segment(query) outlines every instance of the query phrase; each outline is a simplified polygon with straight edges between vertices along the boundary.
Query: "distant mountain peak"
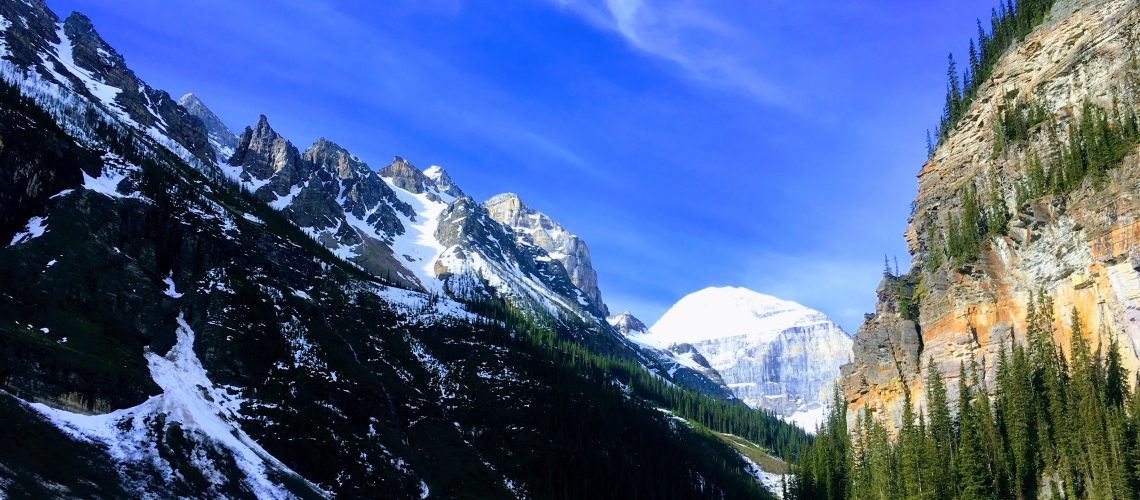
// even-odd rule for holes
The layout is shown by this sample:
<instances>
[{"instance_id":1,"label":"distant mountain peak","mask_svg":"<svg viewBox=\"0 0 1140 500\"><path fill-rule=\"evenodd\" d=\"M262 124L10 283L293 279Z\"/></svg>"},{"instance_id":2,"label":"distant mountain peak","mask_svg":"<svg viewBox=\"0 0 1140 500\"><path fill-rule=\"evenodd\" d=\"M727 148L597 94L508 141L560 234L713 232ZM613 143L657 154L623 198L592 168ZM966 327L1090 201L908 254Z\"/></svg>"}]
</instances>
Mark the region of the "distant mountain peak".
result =
<instances>
[{"instance_id":1,"label":"distant mountain peak","mask_svg":"<svg viewBox=\"0 0 1140 500\"><path fill-rule=\"evenodd\" d=\"M618 329L618 331L624 335L628 335L632 333L648 333L648 327L641 321L628 311L624 311L621 313L608 317L606 322Z\"/></svg>"},{"instance_id":2,"label":"distant mountain peak","mask_svg":"<svg viewBox=\"0 0 1140 500\"><path fill-rule=\"evenodd\" d=\"M794 302L741 287L725 286L721 287L709 287L685 296L667 311L650 330L659 338L671 342L689 342L741 335L756 335L773 337L782 331L800 324L826 318L822 313Z\"/></svg>"},{"instance_id":3,"label":"distant mountain peak","mask_svg":"<svg viewBox=\"0 0 1140 500\"><path fill-rule=\"evenodd\" d=\"M437 165L433 165L422 172L425 176L432 180L438 190L442 192L458 198L465 196L463 192L454 182L447 172L441 167Z\"/></svg>"},{"instance_id":4,"label":"distant mountain peak","mask_svg":"<svg viewBox=\"0 0 1140 500\"><path fill-rule=\"evenodd\" d=\"M735 395L750 405L774 411L812 431L816 423L811 419L819 416L818 405L825 404L835 383L840 377L839 367L850 359L852 344L850 336L822 313L795 302L739 287L710 287L687 295L674 304L649 330L648 340L659 345L690 345L718 372Z\"/></svg>"},{"instance_id":5,"label":"distant mountain peak","mask_svg":"<svg viewBox=\"0 0 1140 500\"><path fill-rule=\"evenodd\" d=\"M178 100L178 104L185 108L187 112L201 120L206 129L207 135L213 148L217 151L219 158L219 163L226 163L237 149L237 137L229 127L196 95L192 93L187 93Z\"/></svg>"},{"instance_id":6,"label":"distant mountain peak","mask_svg":"<svg viewBox=\"0 0 1140 500\"><path fill-rule=\"evenodd\" d=\"M422 194L428 191L429 187L433 186L434 182L421 171L403 158L399 156L395 156L392 162L379 172L381 176L390 179L394 185L414 194Z\"/></svg>"}]
</instances>

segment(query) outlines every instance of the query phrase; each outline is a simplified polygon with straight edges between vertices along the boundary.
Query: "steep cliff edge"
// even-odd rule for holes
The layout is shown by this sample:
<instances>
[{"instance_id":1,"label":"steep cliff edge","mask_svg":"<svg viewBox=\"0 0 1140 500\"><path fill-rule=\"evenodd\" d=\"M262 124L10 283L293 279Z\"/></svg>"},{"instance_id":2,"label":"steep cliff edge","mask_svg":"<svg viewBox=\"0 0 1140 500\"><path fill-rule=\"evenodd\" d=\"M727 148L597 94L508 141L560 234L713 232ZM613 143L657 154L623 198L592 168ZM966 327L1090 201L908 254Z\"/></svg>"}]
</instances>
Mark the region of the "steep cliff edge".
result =
<instances>
[{"instance_id":1,"label":"steep cliff edge","mask_svg":"<svg viewBox=\"0 0 1140 500\"><path fill-rule=\"evenodd\" d=\"M1058 345L1070 344L1069 311L1076 308L1094 351L1114 338L1119 339L1125 366L1134 373L1140 365L1140 204L1140 164L1132 141L1106 168L1070 176L1066 161L1092 161L1093 145L1081 145L1075 132L1099 108L1110 123L1134 127L1140 81L1137 59L1140 11L1133 1L1057 2L1045 24L1006 51L954 129L941 142L918 175L919 189L905 237L915 265L904 277L886 277L879 289L879 304L856 334L853 362L843 368L842 387L849 402L849 420L863 408L896 424L902 412L903 386L910 388L917 409L926 405L921 370L930 360L942 369L954 400L959 361L977 360L991 388L1000 346L1025 342L1026 305L1032 292L1043 291L1053 299ZM986 231L975 252L964 257L949 250L972 199L990 200L984 210L1004 211L1000 230ZM1023 117L1024 130L1012 133L1011 116ZM1105 130L1117 133L1120 126L1109 126Z\"/></svg>"}]
</instances>

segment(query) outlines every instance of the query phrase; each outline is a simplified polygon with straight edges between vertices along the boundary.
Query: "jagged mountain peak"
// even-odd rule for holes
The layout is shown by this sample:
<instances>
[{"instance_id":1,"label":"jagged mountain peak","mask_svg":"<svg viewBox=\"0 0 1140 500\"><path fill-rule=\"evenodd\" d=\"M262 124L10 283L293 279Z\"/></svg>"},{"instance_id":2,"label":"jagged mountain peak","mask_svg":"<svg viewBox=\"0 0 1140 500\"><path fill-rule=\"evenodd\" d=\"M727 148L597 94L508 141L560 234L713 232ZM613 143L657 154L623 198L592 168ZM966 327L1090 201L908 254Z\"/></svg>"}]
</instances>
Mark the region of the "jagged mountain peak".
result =
<instances>
[{"instance_id":1,"label":"jagged mountain peak","mask_svg":"<svg viewBox=\"0 0 1140 500\"><path fill-rule=\"evenodd\" d=\"M624 312L608 317L606 322L618 329L618 331L624 335L635 334L641 334L648 333L648 327L641 321L637 318L629 311Z\"/></svg>"},{"instance_id":2,"label":"jagged mountain peak","mask_svg":"<svg viewBox=\"0 0 1140 500\"><path fill-rule=\"evenodd\" d=\"M90 19L85 15L79 12L72 12L63 22L63 28L75 49L94 50L107 64L133 74L130 69L126 67L123 57L99 35Z\"/></svg>"},{"instance_id":3,"label":"jagged mountain peak","mask_svg":"<svg viewBox=\"0 0 1140 500\"><path fill-rule=\"evenodd\" d=\"M219 163L227 163L237 147L237 137L233 132L198 96L192 93L187 93L177 101L187 112L201 120L206 129L211 144L218 153Z\"/></svg>"},{"instance_id":4,"label":"jagged mountain peak","mask_svg":"<svg viewBox=\"0 0 1140 500\"><path fill-rule=\"evenodd\" d=\"M573 283L599 310L608 316L608 310L605 305L598 287L596 272L592 266L589 250L585 242L548 216L531 208L523 202L517 194L508 192L493 196L482 204L496 221L511 228L515 232L516 238L525 244L542 248L553 259L561 263Z\"/></svg>"},{"instance_id":5,"label":"jagged mountain peak","mask_svg":"<svg viewBox=\"0 0 1140 500\"><path fill-rule=\"evenodd\" d=\"M285 171L298 174L300 154L296 147L272 128L266 116L262 113L254 127L246 127L238 141L235 153L229 161L230 166L243 166L242 179L248 181L248 176L263 181L274 176L278 172ZM290 179L285 179L281 186L276 186L273 191L283 195L293 183ZM261 186L256 185L255 190Z\"/></svg>"},{"instance_id":6,"label":"jagged mountain peak","mask_svg":"<svg viewBox=\"0 0 1140 500\"><path fill-rule=\"evenodd\" d=\"M496 219L505 224L512 226L521 226L522 218L534 216L540 224L552 228L556 226L560 229L563 228L547 215L533 209L524 202L518 194L511 192L506 192L495 195L484 201L483 205L496 214Z\"/></svg>"},{"instance_id":7,"label":"jagged mountain peak","mask_svg":"<svg viewBox=\"0 0 1140 500\"><path fill-rule=\"evenodd\" d=\"M316 167L326 169L335 172L339 179L346 179L367 177L375 175L374 171L363 161L338 144L326 138L322 137L302 153L302 157Z\"/></svg>"},{"instance_id":8,"label":"jagged mountain peak","mask_svg":"<svg viewBox=\"0 0 1140 500\"><path fill-rule=\"evenodd\" d=\"M353 155L350 154L346 149L335 142L325 137L321 137L312 144L309 148L305 150L305 154L312 152L319 152L325 154L330 154L340 156L345 156L358 161L360 160Z\"/></svg>"},{"instance_id":9,"label":"jagged mountain peak","mask_svg":"<svg viewBox=\"0 0 1140 500\"><path fill-rule=\"evenodd\" d=\"M79 94L89 103L144 134L164 139L175 153L188 158L193 156L211 165L216 157L203 124L175 102L165 91L154 89L138 78L127 66L122 56L97 33L89 18L79 13L73 13L62 21L41 2L4 2L0 7L0 16L9 21L3 29L4 59L18 68L36 73L47 82L58 85L61 89Z\"/></svg>"},{"instance_id":10,"label":"jagged mountain peak","mask_svg":"<svg viewBox=\"0 0 1140 500\"><path fill-rule=\"evenodd\" d=\"M496 194L484 202L484 204L491 204L514 203L526 207L519 196L515 193L511 192L506 192L504 193Z\"/></svg>"},{"instance_id":11,"label":"jagged mountain peak","mask_svg":"<svg viewBox=\"0 0 1140 500\"><path fill-rule=\"evenodd\" d=\"M391 163L380 171L380 176L390 179L393 184L400 188L415 194L422 194L428 191L434 185L434 181L413 165L400 156L396 156Z\"/></svg>"},{"instance_id":12,"label":"jagged mountain peak","mask_svg":"<svg viewBox=\"0 0 1140 500\"><path fill-rule=\"evenodd\" d=\"M437 165L432 165L422 173L434 182L435 186L439 191L450 195L457 198L465 196L463 192L454 182L447 172L441 167Z\"/></svg>"}]
</instances>

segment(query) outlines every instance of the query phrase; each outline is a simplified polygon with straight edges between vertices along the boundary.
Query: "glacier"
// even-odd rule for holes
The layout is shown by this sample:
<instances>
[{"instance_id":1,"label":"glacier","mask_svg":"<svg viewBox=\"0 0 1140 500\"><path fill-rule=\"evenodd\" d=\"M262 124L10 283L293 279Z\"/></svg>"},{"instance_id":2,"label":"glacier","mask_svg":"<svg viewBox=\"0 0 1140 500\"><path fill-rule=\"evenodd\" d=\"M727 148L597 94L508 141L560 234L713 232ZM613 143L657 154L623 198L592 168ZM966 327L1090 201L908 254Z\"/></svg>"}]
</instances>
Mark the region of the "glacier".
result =
<instances>
[{"instance_id":1,"label":"glacier","mask_svg":"<svg viewBox=\"0 0 1140 500\"><path fill-rule=\"evenodd\" d=\"M852 344L850 335L820 312L797 303L738 287L711 287L685 296L668 310L643 337L643 341L660 346L689 344L718 372L734 395L752 407L770 410L810 432L821 423L834 386L840 376L839 367L850 360Z\"/></svg>"}]
</instances>

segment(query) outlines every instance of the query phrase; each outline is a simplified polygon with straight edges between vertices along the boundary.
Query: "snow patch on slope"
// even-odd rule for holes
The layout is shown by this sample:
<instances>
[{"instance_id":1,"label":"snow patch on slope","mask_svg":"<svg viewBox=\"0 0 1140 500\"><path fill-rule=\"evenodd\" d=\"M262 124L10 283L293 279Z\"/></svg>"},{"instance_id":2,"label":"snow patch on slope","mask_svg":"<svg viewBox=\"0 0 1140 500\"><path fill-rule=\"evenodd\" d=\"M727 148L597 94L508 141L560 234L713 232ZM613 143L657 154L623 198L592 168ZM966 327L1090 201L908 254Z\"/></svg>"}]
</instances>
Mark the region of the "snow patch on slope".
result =
<instances>
[{"instance_id":1,"label":"snow patch on slope","mask_svg":"<svg viewBox=\"0 0 1140 500\"><path fill-rule=\"evenodd\" d=\"M3 36L0 36L0 58L6 57L10 55L6 40ZM12 25L4 16L0 15L0 33L6 33L8 28Z\"/></svg>"},{"instance_id":2,"label":"snow patch on slope","mask_svg":"<svg viewBox=\"0 0 1140 500\"><path fill-rule=\"evenodd\" d=\"M301 479L298 475L266 451L241 429L237 422L242 399L213 384L193 349L194 332L179 313L176 344L165 357L147 351L146 357L152 378L164 392L137 406L100 415L83 415L49 407L41 403L27 404L74 438L103 445L113 459L123 465L135 463L150 465L169 476L176 474L155 447L155 426L164 421L166 426L176 423L182 430L200 441L199 445L210 445L227 450L244 475L243 482L256 497L263 498L288 498L292 496L284 487L269 478L270 470ZM205 453L194 453L191 459L215 485L225 479ZM319 492L313 484L308 485Z\"/></svg>"},{"instance_id":3,"label":"snow patch on slope","mask_svg":"<svg viewBox=\"0 0 1140 500\"><path fill-rule=\"evenodd\" d=\"M22 231L15 234L9 245L12 246L23 243L43 235L47 229L45 217L36 216L31 218Z\"/></svg>"},{"instance_id":4,"label":"snow patch on slope","mask_svg":"<svg viewBox=\"0 0 1140 500\"><path fill-rule=\"evenodd\" d=\"M290 205L295 197L300 193L303 188L308 186L308 181L303 185L296 185L291 187L289 193L283 196L279 195L272 201L268 204L274 209L279 211L283 210Z\"/></svg>"},{"instance_id":5,"label":"snow patch on slope","mask_svg":"<svg viewBox=\"0 0 1140 500\"><path fill-rule=\"evenodd\" d=\"M118 188L122 182L130 177L133 172L137 172L140 168L127 162L117 155L110 153L103 155L104 164L99 177L92 177L83 172L83 188L114 198L142 198L138 193L121 193Z\"/></svg>"},{"instance_id":6,"label":"snow patch on slope","mask_svg":"<svg viewBox=\"0 0 1140 500\"><path fill-rule=\"evenodd\" d=\"M751 475L770 492L778 498L783 498L783 493L784 479L782 475L766 471L750 459L746 454L739 453L746 463L748 472Z\"/></svg>"},{"instance_id":7,"label":"snow patch on slope","mask_svg":"<svg viewBox=\"0 0 1140 500\"><path fill-rule=\"evenodd\" d=\"M827 416L828 406L821 403L811 403L805 405L789 416L781 416L782 420L796 425L810 434L814 434L826 420Z\"/></svg>"},{"instance_id":8,"label":"snow patch on slope","mask_svg":"<svg viewBox=\"0 0 1140 500\"><path fill-rule=\"evenodd\" d=\"M64 26L61 22L57 27L57 35L60 41L53 46L56 58L71 74L75 76L94 97L103 104L106 109L115 114L124 121L132 122L126 112L114 102L116 98L122 90L99 81L93 74L78 66L74 59L72 42L64 30ZM45 65L62 84L67 85L70 80L57 72L52 64L45 59Z\"/></svg>"},{"instance_id":9,"label":"snow patch on slope","mask_svg":"<svg viewBox=\"0 0 1140 500\"><path fill-rule=\"evenodd\" d=\"M168 296L172 298L181 298L184 294L177 292L175 285L173 281L173 277L172 273L164 279L164 283L168 286L164 293Z\"/></svg>"},{"instance_id":10,"label":"snow patch on slope","mask_svg":"<svg viewBox=\"0 0 1140 500\"><path fill-rule=\"evenodd\" d=\"M383 178L384 182L392 189L400 200L413 208L414 214L411 218L397 211L397 214L405 230L404 234L396 236L393 240L391 246L393 253L405 267L412 271L423 287L432 291L441 291L443 288L435 273L435 264L445 249L435 236L440 217L454 199L445 193L438 193L442 201L435 201L429 198L427 193L415 194L398 187L389 178Z\"/></svg>"}]
</instances>

